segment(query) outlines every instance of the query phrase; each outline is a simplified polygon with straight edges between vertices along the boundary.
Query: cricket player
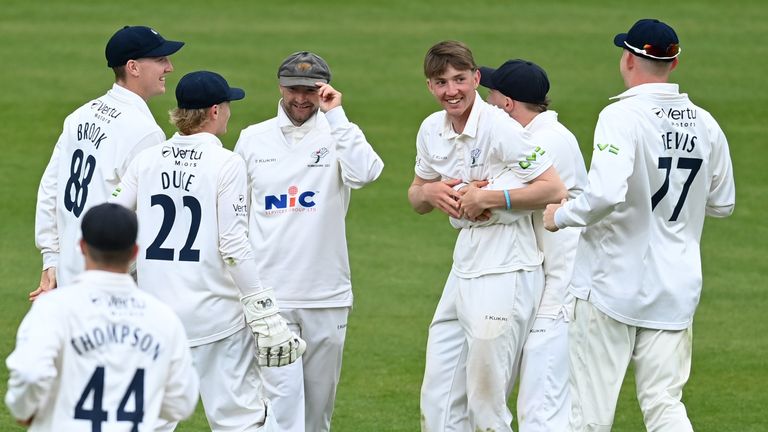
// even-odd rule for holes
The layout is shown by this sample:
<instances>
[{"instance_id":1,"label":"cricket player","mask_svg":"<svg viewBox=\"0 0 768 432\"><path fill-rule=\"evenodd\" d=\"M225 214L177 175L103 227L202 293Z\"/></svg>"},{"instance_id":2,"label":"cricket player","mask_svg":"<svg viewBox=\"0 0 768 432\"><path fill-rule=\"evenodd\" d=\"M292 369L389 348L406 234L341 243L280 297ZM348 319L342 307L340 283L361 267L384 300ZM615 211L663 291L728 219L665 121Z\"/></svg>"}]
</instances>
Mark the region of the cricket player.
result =
<instances>
[{"instance_id":1,"label":"cricket player","mask_svg":"<svg viewBox=\"0 0 768 432\"><path fill-rule=\"evenodd\" d=\"M271 288L262 286L256 261L248 240L247 176L243 159L224 148L217 137L225 134L230 116L230 101L244 99L243 89L231 88L222 75L207 71L196 71L183 76L176 89L178 108L171 111L171 120L179 130L171 139L139 154L129 167L120 185L114 192L114 201L136 210L142 226L139 236L140 251L137 267L139 288L153 293L177 312L185 326L196 367L200 377L200 395L212 431L273 431L272 411L263 399L260 366L284 366L298 360L305 348L305 343L291 332L278 312L278 305Z\"/></svg>"},{"instance_id":2,"label":"cricket player","mask_svg":"<svg viewBox=\"0 0 768 432\"><path fill-rule=\"evenodd\" d=\"M342 106L342 94L330 85L331 73L326 61L312 52L301 51L289 55L278 68L279 89L282 97L278 104L276 117L251 126L242 131L235 150L247 163L250 191L250 240L259 263L259 273L273 286L283 314L293 330L307 341L307 352L301 361L285 368L264 370L266 393L272 402L280 431L290 432L320 432L329 430L340 373L348 317L353 301L345 227L345 218L353 189L358 189L378 179L384 165L358 126L349 121Z\"/></svg>"},{"instance_id":3,"label":"cricket player","mask_svg":"<svg viewBox=\"0 0 768 432\"><path fill-rule=\"evenodd\" d=\"M569 386L568 341L568 324L571 315L572 297L567 294L568 283L572 274L576 250L580 235L580 228L569 228L554 233L544 230L541 209L533 212L533 226L539 248L544 254L543 266L545 281L543 296L532 328L525 342L521 360L519 389L517 401L518 421L521 432L535 431L546 432L567 430L571 404ZM580 194L588 180L584 161L574 135L558 121L558 114L548 108L550 102L547 96L550 86L546 72L539 66L529 61L516 59L507 61L498 68L481 67L480 85L490 89L487 102L500 108L530 132L534 141L546 145L554 166L568 190L568 196L572 199ZM494 210L492 214L499 217L494 223L518 216L512 212ZM450 219L455 227L464 228L475 223L464 219ZM466 205L470 195L465 193L463 200ZM482 191L472 195L478 198Z\"/></svg>"},{"instance_id":4,"label":"cricket player","mask_svg":"<svg viewBox=\"0 0 768 432\"><path fill-rule=\"evenodd\" d=\"M681 398L690 372L692 348L691 322L701 294L702 275L699 244L705 216L726 217L732 213L735 203L735 187L727 140L714 118L677 89L679 85L668 82L671 72L676 68L681 50L676 32L669 25L654 19L641 19L627 32L615 36L614 44L623 49L619 67L627 90L614 98L618 100L601 111L597 124L588 185L580 196L563 204L548 206L544 214L545 228L585 227L578 247L574 275L569 289L577 299L570 331L573 404L571 427L574 431L610 431L617 399L628 363L634 362L637 396L648 431L693 431Z\"/></svg>"},{"instance_id":5,"label":"cricket player","mask_svg":"<svg viewBox=\"0 0 768 432\"><path fill-rule=\"evenodd\" d=\"M179 50L185 43L165 39L154 29L142 26L126 26L115 33L107 43L105 53L108 67L114 69L115 83L105 95L86 103L67 117L60 136L41 180L38 192L35 225L36 244L43 256L43 270L39 287L29 295L32 301L41 293L61 285L69 285L84 268L82 253L77 249L80 236L80 218L89 207L106 201L114 188L118 185L131 159L142 150L165 140L165 135L154 119L146 103L150 98L165 93L165 77L174 70L169 56Z\"/></svg>"},{"instance_id":6,"label":"cricket player","mask_svg":"<svg viewBox=\"0 0 768 432\"><path fill-rule=\"evenodd\" d=\"M453 265L429 330L425 375L421 392L422 431L459 431L480 430L511 431L512 416L506 404L508 395L514 382L523 344L533 323L543 290L542 256L537 246L529 211L525 217L515 218L509 223L478 224L460 230L454 250ZM462 42L444 41L433 46L426 54L424 68L428 88L443 109L426 118L418 131L415 177L408 193L410 204L421 215L437 208L453 218L467 218L473 221L487 219L486 210L497 207L496 199L500 196L505 210L543 208L546 203L559 201L567 195L545 147L532 141L529 133L502 111L484 102L477 93L480 75L470 50ZM487 202L463 208L464 183L487 180L506 170L524 187L487 191Z\"/></svg>"},{"instance_id":7,"label":"cricket player","mask_svg":"<svg viewBox=\"0 0 768 432\"><path fill-rule=\"evenodd\" d=\"M15 349L6 360L9 378L5 401L13 417L32 431L92 431L111 430L154 431L158 420L177 421L192 415L197 404L198 383L184 329L179 319L170 308L154 297L137 289L128 269L138 250L136 243L138 226L135 214L119 205L105 203L93 207L82 216L82 239L79 244L84 255L86 270L64 289L49 293L36 300L19 327Z\"/></svg>"}]
</instances>

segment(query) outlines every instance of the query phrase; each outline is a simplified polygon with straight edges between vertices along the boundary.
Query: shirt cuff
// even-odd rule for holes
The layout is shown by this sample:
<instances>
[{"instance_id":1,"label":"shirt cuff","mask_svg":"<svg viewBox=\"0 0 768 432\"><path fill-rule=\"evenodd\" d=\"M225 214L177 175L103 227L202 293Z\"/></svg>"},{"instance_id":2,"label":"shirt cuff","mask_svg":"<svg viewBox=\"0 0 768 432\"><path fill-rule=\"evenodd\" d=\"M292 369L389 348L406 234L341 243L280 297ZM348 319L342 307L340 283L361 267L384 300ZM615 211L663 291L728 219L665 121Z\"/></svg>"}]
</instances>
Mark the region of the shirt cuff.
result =
<instances>
[{"instance_id":1,"label":"shirt cuff","mask_svg":"<svg viewBox=\"0 0 768 432\"><path fill-rule=\"evenodd\" d=\"M567 227L566 223L565 218L566 217L562 206L555 211L554 216L554 222L558 229L562 229Z\"/></svg>"},{"instance_id":2,"label":"shirt cuff","mask_svg":"<svg viewBox=\"0 0 768 432\"><path fill-rule=\"evenodd\" d=\"M332 130L344 126L349 123L349 121L344 111L342 106L338 106L325 113L325 116Z\"/></svg>"},{"instance_id":3,"label":"shirt cuff","mask_svg":"<svg viewBox=\"0 0 768 432\"><path fill-rule=\"evenodd\" d=\"M59 253L55 252L42 253L43 257L43 270L53 267L58 267Z\"/></svg>"}]
</instances>

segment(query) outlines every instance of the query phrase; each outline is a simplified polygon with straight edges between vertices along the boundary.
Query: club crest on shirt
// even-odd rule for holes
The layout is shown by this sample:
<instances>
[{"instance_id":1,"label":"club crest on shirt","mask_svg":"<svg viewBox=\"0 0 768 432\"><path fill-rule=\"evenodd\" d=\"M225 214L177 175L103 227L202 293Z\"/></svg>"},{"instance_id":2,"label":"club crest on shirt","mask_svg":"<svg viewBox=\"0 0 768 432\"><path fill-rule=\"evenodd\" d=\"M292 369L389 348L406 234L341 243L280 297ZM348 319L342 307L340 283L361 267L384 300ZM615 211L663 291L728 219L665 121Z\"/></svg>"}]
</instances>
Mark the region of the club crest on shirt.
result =
<instances>
[{"instance_id":1,"label":"club crest on shirt","mask_svg":"<svg viewBox=\"0 0 768 432\"><path fill-rule=\"evenodd\" d=\"M306 166L311 167L330 167L330 163L321 163L321 160L325 158L329 154L329 150L325 147L322 147L310 153L310 163Z\"/></svg>"},{"instance_id":2,"label":"club crest on shirt","mask_svg":"<svg viewBox=\"0 0 768 432\"><path fill-rule=\"evenodd\" d=\"M478 167L483 165L482 163L478 163L480 156L482 152L480 148L473 148L470 153L471 159L470 164L470 168Z\"/></svg>"}]
</instances>

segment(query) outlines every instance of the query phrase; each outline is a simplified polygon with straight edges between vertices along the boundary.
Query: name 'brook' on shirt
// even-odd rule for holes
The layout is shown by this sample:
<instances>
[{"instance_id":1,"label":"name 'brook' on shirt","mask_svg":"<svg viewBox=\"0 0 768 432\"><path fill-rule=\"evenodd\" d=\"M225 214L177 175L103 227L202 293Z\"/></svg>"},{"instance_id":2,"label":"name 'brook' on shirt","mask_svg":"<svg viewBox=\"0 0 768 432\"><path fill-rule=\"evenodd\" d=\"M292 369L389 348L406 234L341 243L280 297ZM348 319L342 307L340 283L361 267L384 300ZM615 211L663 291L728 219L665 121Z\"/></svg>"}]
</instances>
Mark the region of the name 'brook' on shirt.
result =
<instances>
[{"instance_id":1,"label":"name 'brook' on shirt","mask_svg":"<svg viewBox=\"0 0 768 432\"><path fill-rule=\"evenodd\" d=\"M144 332L141 328L124 325L108 324L104 327L95 327L78 336L71 338L70 343L74 350L81 356L87 353L109 345L113 345L117 344L124 345L134 348L156 360L161 351L160 343L156 341L152 334Z\"/></svg>"}]
</instances>

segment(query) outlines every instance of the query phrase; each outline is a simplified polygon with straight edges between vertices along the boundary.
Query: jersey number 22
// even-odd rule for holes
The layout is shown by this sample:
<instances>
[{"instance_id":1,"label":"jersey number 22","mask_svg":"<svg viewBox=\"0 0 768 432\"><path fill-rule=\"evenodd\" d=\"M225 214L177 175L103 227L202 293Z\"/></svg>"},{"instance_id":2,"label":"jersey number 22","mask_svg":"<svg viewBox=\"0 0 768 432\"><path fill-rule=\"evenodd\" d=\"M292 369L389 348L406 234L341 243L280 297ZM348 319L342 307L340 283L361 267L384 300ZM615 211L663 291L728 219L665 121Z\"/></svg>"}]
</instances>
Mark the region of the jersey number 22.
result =
<instances>
[{"instance_id":1,"label":"jersey number 22","mask_svg":"<svg viewBox=\"0 0 768 432\"><path fill-rule=\"evenodd\" d=\"M176 206L173 200L170 196L162 194L151 195L151 206L160 205L163 210L163 218L160 229L155 239L146 251L146 259L155 260L174 261L175 249L161 247L170 233L176 219ZM189 230L186 241L179 253L179 261L199 262L200 258L200 251L192 248L198 233L200 225L202 212L200 203L194 196L184 196L182 199L183 206L189 209L191 216L191 221Z\"/></svg>"}]
</instances>

